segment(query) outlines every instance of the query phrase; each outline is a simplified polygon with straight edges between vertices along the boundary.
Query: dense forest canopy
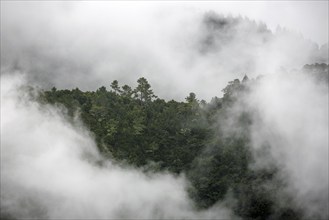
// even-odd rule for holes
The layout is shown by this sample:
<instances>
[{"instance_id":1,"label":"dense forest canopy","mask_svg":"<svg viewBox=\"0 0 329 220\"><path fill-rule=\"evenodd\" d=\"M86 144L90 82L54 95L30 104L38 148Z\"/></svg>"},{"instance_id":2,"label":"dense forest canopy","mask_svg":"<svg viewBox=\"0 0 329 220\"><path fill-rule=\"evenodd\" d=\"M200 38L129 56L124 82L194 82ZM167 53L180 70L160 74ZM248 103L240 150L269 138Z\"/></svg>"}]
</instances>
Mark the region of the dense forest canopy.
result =
<instances>
[{"instance_id":1,"label":"dense forest canopy","mask_svg":"<svg viewBox=\"0 0 329 220\"><path fill-rule=\"evenodd\" d=\"M117 80L112 81L110 90L103 86L95 91L82 91L78 88L70 90L57 90L54 86L51 90L42 92L39 97L40 103L63 106L69 117L73 118L78 115L94 135L100 152L106 157L117 161L122 164L128 164L140 167L148 171L156 172L167 171L177 175L185 173L191 184L189 188L189 195L194 201L198 210L208 208L229 195L235 201L227 205L234 210L235 214L245 219L300 219L303 213L293 202L283 205L277 201L276 195L286 183L276 175L279 168L274 165L256 169L250 168L254 161L254 155L251 151L250 130L253 123L255 112L251 112L247 108L234 117L234 127L238 128L228 133L223 130L223 125L226 125L236 103L240 102L263 78L249 79L246 74L241 80L237 79L230 81L222 91L224 95L220 98L214 96L209 103L204 100L199 101L196 94L192 92L187 96L185 102L169 101L159 98L154 94L148 81L143 77L137 80L137 87L133 89L128 85L121 86ZM328 64L314 64L304 66L301 74L311 74L316 81L328 82ZM291 195L285 194L282 200L291 201ZM265 154L270 146L263 146L261 153Z\"/></svg>"},{"instance_id":2,"label":"dense forest canopy","mask_svg":"<svg viewBox=\"0 0 329 220\"><path fill-rule=\"evenodd\" d=\"M254 1L192 1L188 2L160 1L76 1L72 2L36 1L1 1L1 94L1 138L0 219L206 219L259 220L294 219L298 220L329 219L328 159L329 132L328 15L328 1L322 1Z\"/></svg>"}]
</instances>

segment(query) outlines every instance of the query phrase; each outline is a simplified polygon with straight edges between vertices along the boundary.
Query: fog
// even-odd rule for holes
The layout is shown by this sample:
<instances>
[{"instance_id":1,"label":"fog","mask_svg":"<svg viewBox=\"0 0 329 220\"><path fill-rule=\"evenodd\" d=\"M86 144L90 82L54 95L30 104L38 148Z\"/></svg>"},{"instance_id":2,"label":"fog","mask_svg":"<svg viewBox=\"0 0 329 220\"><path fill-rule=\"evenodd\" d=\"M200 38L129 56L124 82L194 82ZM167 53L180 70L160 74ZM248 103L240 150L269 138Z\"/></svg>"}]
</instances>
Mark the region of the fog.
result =
<instances>
[{"instance_id":1,"label":"fog","mask_svg":"<svg viewBox=\"0 0 329 220\"><path fill-rule=\"evenodd\" d=\"M15 218L60 219L115 219L119 218L148 219L169 219L178 218L197 219L232 218L230 211L220 204L201 212L194 211L193 203L188 197L185 189L187 185L184 176L174 176L167 173L159 174L146 173L131 167L124 167L110 161L104 160L97 150L96 144L90 134L77 119L73 124L66 120L61 109L50 106L42 106L27 95L23 86L25 82L23 75L1 77L1 212Z\"/></svg>"},{"instance_id":2,"label":"fog","mask_svg":"<svg viewBox=\"0 0 329 220\"><path fill-rule=\"evenodd\" d=\"M303 210L305 219L310 219L319 218L324 219L328 218L328 209L329 205L328 190L328 128L329 124L328 115L328 82L324 81L320 82L311 75L303 74L299 72L282 73L278 72L277 74L269 75L263 78L251 87L251 92L240 100L233 108L229 119L232 126L228 128L222 128L228 132L236 129L233 122L243 112L248 111L252 113L253 123L251 129L251 144L256 162L250 165L251 169L260 169L273 166L279 167L279 173L277 178L284 180L287 184L285 188L281 189L281 195L277 195L279 203L283 206L294 205L299 209ZM285 203L284 196L288 193L293 199L289 204Z\"/></svg>"},{"instance_id":3,"label":"fog","mask_svg":"<svg viewBox=\"0 0 329 220\"><path fill-rule=\"evenodd\" d=\"M186 190L190 184L183 175L175 176L169 173L148 173L133 167L104 159L97 149L93 136L83 125L78 116L73 122L68 120L64 109L48 105L41 105L34 98L41 89L78 87L83 90L94 90L104 85L108 87L115 78L121 83L133 85L141 75L148 79L156 95L162 98L183 100L190 92L195 92L198 99L209 99L214 96L221 96L221 90L233 79L243 77L246 73L251 79L261 75L266 75L251 86L251 91L232 107L227 128L222 128L228 132L237 129L233 122L241 112L248 111L253 113L253 122L251 132L251 145L255 160L249 169L257 169L275 164L279 168L278 179L284 180L286 185L277 196L277 201L285 207L284 195L289 194L293 199L292 204L302 210L305 220L317 216L328 219L328 82L319 82L310 76L293 71L311 63L328 63L328 21L319 22L328 17L327 2L309 8L318 10L312 13L307 10L308 4L296 7L296 11L305 12L305 21L293 17L295 4L290 2L288 26L274 27L281 18L267 19L263 11L272 11L259 5L260 13L252 13L242 5L238 7L220 4L213 8L211 2L199 7L197 3L185 5L176 2L157 5L145 3L115 2L103 3L77 2L1 2L1 212L17 218L84 219L134 218L139 219L170 219L174 218L199 219L227 219L236 218L224 201L207 210L197 211ZM259 154L264 147L269 147L267 154ZM31 91L25 85L31 85L38 88ZM314 21L309 17L316 14ZM299 33L301 29L307 37Z\"/></svg>"},{"instance_id":4,"label":"fog","mask_svg":"<svg viewBox=\"0 0 329 220\"><path fill-rule=\"evenodd\" d=\"M182 100L191 92L195 92L199 98L208 100L215 95L219 95L222 88L233 78L242 77L246 72L250 76L271 73L282 67L288 69L299 68L307 63L328 62L328 45L318 44L300 35L298 28L287 31L283 28L267 27L256 12L255 17L245 18L245 15L253 16L248 10L242 10L242 5L222 4L181 4L177 2L156 4L141 2L136 3L126 2L97 3L84 2L80 3L40 2L2 2L1 12L1 72L23 71L28 73L28 80L44 87L73 88L78 87L84 90L94 90L102 86L109 86L112 81L116 79L122 84L134 84L139 77L144 76L149 80L156 94L167 99L173 98ZM303 9L300 16L300 26L306 23L319 30L314 36L323 36L327 29L326 20L327 13L323 12L324 7L314 3L318 16L322 16L322 23L310 16L307 5L290 3L298 10ZM272 5L267 8L257 4L252 6L270 12ZM224 21L227 25L216 24L215 19ZM288 21L295 20L295 16L287 16ZM282 27L289 29L285 24L277 23ZM289 6L292 15L295 11ZM266 20L267 16L262 16Z\"/></svg>"}]
</instances>

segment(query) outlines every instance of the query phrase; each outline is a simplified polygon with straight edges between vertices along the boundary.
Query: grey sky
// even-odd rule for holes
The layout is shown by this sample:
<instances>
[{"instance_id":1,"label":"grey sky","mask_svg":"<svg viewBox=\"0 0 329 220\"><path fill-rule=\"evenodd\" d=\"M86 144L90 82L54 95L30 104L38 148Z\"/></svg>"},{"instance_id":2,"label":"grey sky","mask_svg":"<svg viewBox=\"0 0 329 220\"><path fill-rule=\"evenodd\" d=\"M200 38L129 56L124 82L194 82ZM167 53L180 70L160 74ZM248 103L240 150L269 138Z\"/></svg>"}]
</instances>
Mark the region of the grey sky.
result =
<instances>
[{"instance_id":1,"label":"grey sky","mask_svg":"<svg viewBox=\"0 0 329 220\"><path fill-rule=\"evenodd\" d=\"M218 11L222 11L226 13L232 13L232 15L238 15L247 16L252 19L261 20L267 24L270 29L275 30L278 24L292 30L299 32L311 40L316 42L321 45L322 44L328 43L328 1L317 1L311 0L313 1L230 1L211 1L198 5L199 1L191 4L195 7L199 7L203 9L212 9Z\"/></svg>"},{"instance_id":2,"label":"grey sky","mask_svg":"<svg viewBox=\"0 0 329 220\"><path fill-rule=\"evenodd\" d=\"M318 54L314 54L314 46L309 42L283 36L279 36L262 46L262 36L251 31L246 35L239 30L230 45L223 45L223 50L206 56L198 53L199 44L208 34L202 22L205 12L213 11L227 15L248 17L258 23L262 20L274 33L278 24L297 33L302 33L304 37L320 44L328 42L328 1L273 1L269 2L257 1L190 1L163 1L159 2L141 1L96 1L75 1L69 2L57 1L21 1L7 2L1 1L1 72L6 71L6 67L14 67L29 74L31 81L45 85L66 88L78 87L84 90L94 90L103 85L108 87L111 81L117 79L120 83L133 85L139 77L144 76L149 80L155 91L160 97L183 99L191 91L196 92L199 98L208 99L216 95L221 95L221 90L231 79L243 77L245 73L252 77L274 71L282 66L289 68L301 68L305 63L323 62L327 61L327 49L323 48ZM250 44L244 43L254 41L260 41ZM313 58L309 59L309 53Z\"/></svg>"},{"instance_id":3,"label":"grey sky","mask_svg":"<svg viewBox=\"0 0 329 220\"><path fill-rule=\"evenodd\" d=\"M54 1L48 2L18 1L12 2L1 1L1 14L5 14L7 10L17 16L20 15L14 12L19 12L19 5L44 5L44 11L38 11L42 17L46 17L50 14L44 12L50 10L56 6L60 5L63 12L69 13L70 10L76 10L76 5L92 5L92 7L107 8L113 8L118 7L125 10L116 13L132 15L138 11L150 11L157 7L162 8L170 8L173 10L180 8L188 8L192 10L213 10L217 12L228 13L235 15L247 16L258 21L263 20L273 31L278 24L301 33L306 37L320 44L328 43L328 0L318 1L313 0L311 1L183 1L179 2L171 1L159 1L155 2L145 1L106 2L102 1L98 2L58 2ZM1 18L6 19L5 15ZM111 17L111 13L109 13L109 18ZM27 7L26 10L32 9ZM7 7L13 5L15 7ZM143 14L139 12L139 16Z\"/></svg>"}]
</instances>

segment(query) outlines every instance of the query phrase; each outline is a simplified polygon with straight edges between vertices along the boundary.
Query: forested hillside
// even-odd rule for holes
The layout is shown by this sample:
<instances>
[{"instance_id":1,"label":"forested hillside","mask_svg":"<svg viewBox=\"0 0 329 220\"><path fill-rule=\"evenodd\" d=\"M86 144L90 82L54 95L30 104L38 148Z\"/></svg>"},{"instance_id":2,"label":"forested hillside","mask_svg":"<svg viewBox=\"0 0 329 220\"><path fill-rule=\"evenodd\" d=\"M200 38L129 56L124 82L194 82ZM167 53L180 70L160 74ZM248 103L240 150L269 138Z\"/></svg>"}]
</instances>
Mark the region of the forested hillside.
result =
<instances>
[{"instance_id":1,"label":"forested hillside","mask_svg":"<svg viewBox=\"0 0 329 220\"><path fill-rule=\"evenodd\" d=\"M39 219L104 219L172 219L289 220L329 220L329 108L328 1L67 1L1 1L0 68L0 220Z\"/></svg>"},{"instance_id":2,"label":"forested hillside","mask_svg":"<svg viewBox=\"0 0 329 220\"><path fill-rule=\"evenodd\" d=\"M250 147L250 127L253 123L253 112L243 111L236 115L233 127L230 132L222 131L227 123L228 115L232 113L234 105L254 87L263 78L249 79L246 75L242 80L236 79L232 81L222 90L223 98L213 97L209 103L203 100L198 100L196 95L192 92L187 96L185 102L180 102L173 100L167 101L156 96L152 91L151 86L144 77L137 80L138 85L134 89L127 85L121 86L117 80L113 81L110 89L102 87L94 91L83 92L77 88L72 90L58 90L54 88L49 91L44 91L39 98L42 103L63 106L69 117L81 117L82 121L95 137L100 152L106 157L114 159L120 163L134 165L153 172L168 171L175 174L185 173L191 183L189 194L199 209L209 208L217 202L229 198L233 201L229 205L237 215L247 219L299 219L301 215L297 208L281 205L277 202L276 193L285 183L276 177L278 167L274 166L252 169L250 167L254 160ZM328 65L324 64L305 65L303 71L313 74L322 81L328 79ZM291 199L287 194L284 199Z\"/></svg>"}]
</instances>

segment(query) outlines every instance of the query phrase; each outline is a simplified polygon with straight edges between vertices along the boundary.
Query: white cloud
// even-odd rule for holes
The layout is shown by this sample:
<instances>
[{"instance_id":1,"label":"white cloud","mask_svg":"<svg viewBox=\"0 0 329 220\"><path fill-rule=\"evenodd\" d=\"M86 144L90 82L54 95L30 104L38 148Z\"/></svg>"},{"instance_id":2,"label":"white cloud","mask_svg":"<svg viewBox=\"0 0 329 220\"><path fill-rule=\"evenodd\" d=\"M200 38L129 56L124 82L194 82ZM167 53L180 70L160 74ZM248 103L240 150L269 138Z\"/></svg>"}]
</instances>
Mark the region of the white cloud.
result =
<instances>
[{"instance_id":1,"label":"white cloud","mask_svg":"<svg viewBox=\"0 0 329 220\"><path fill-rule=\"evenodd\" d=\"M283 35L264 44L260 35L241 25L229 45L224 44L222 50L206 55L198 52L198 48L202 47L202 39L211 31L204 28L203 17L205 12L211 10L226 14L231 11L236 16L240 13L258 21L263 18L267 18L264 14L268 13L273 14L276 10L271 9L273 5L277 5L278 10L286 7L285 3L250 3L255 6L262 15L247 10L248 3L196 3L183 4L179 2L163 2L159 3L143 2L76 2L67 4L55 2L2 2L1 25L1 49L2 73L7 68L17 68L29 73L31 82L41 84L47 87L71 88L78 87L84 90L94 90L104 85L108 87L115 78L122 84L134 84L139 77L144 76L149 80L156 94L167 99L175 98L183 100L191 92L195 92L200 99L209 99L215 95L220 96L220 91L231 78L242 77L247 70L249 75L272 72L281 66L288 68L299 68L306 63L321 62L327 62L328 58L327 50L324 48L325 53L314 59L314 49L310 43ZM308 16L299 24L314 23ZM316 26L325 29L326 25L319 21ZM292 11L292 6L296 3L289 3L288 10ZM293 16L285 17L289 21ZM325 36L320 31L317 35ZM311 53L313 58L308 58Z\"/></svg>"},{"instance_id":2,"label":"white cloud","mask_svg":"<svg viewBox=\"0 0 329 220\"><path fill-rule=\"evenodd\" d=\"M219 204L208 210L198 212L193 209L193 203L189 199L185 190L187 184L184 177L175 177L169 174L146 174L138 170L128 167L124 168L103 159L97 150L94 140L78 121L73 124L69 123L63 116L60 110L50 106L41 106L26 95L20 86L24 85L24 77L16 75L9 76L1 76L1 200L1 212L17 218L84 219L112 219L123 218L146 219L159 219L186 218L190 219L211 218L230 218L230 211ZM104 165L99 165L101 160Z\"/></svg>"},{"instance_id":3,"label":"white cloud","mask_svg":"<svg viewBox=\"0 0 329 220\"><path fill-rule=\"evenodd\" d=\"M324 219L328 218L328 207L329 203L328 194L328 144L329 121L328 118L328 85L326 81L320 83L310 76L299 73L280 73L262 78L260 82L253 86L251 94L244 99L245 102L243 106L239 105L235 107L238 111L244 111L247 109L255 114L254 123L251 130L253 149L255 153L265 145L270 146L270 154L260 156L256 156L256 167L264 168L274 161L279 170L279 175L287 184L286 188L282 188L282 193L289 193L297 207L303 209L305 219L319 218L320 217Z\"/></svg>"}]
</instances>

